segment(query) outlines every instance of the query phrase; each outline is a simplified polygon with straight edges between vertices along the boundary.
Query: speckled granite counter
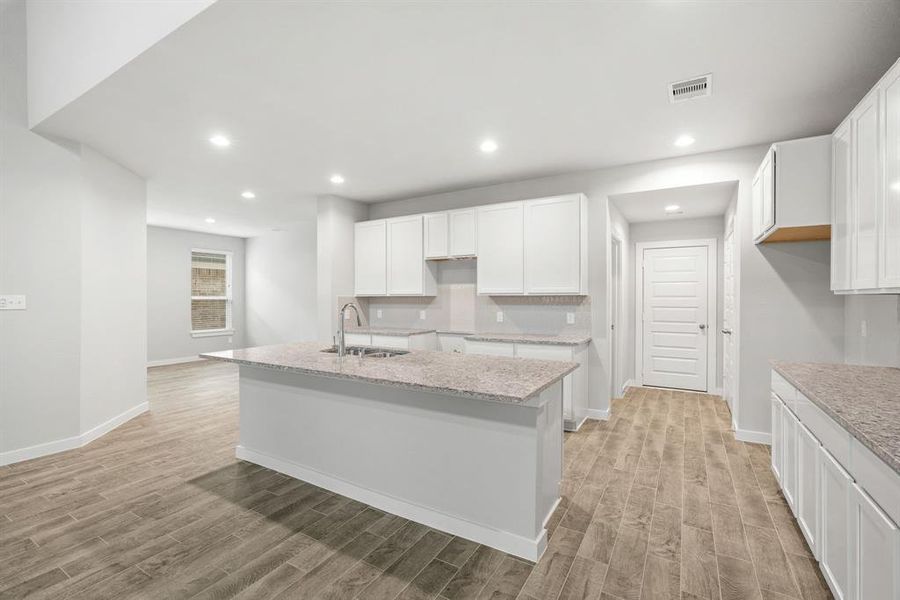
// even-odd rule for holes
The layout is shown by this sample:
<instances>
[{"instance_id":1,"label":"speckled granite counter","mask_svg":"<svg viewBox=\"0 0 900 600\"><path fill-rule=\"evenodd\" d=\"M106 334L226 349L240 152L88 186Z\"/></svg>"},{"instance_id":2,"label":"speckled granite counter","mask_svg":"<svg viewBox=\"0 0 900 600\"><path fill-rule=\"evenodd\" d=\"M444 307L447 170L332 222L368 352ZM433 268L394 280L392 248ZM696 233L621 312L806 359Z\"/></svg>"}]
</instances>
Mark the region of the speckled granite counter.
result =
<instances>
[{"instance_id":1,"label":"speckled granite counter","mask_svg":"<svg viewBox=\"0 0 900 600\"><path fill-rule=\"evenodd\" d=\"M417 351L389 358L365 358L361 361L355 357L337 358L335 354L322 352L323 345L314 342L267 346L203 354L200 357L274 370L364 381L373 383L431 392L445 393L495 402L520 404L535 396L577 368L577 363L471 355L426 351Z\"/></svg>"},{"instance_id":2,"label":"speckled granite counter","mask_svg":"<svg viewBox=\"0 0 900 600\"><path fill-rule=\"evenodd\" d=\"M345 329L345 333L349 334L356 333L395 336L410 336L431 333L435 333L436 329L422 329L406 328L384 327L358 327L354 328L349 328Z\"/></svg>"},{"instance_id":3,"label":"speckled granite counter","mask_svg":"<svg viewBox=\"0 0 900 600\"><path fill-rule=\"evenodd\" d=\"M773 368L810 400L898 473L900 473L900 369L885 367L873 367L842 364L772 362Z\"/></svg>"},{"instance_id":4,"label":"speckled granite counter","mask_svg":"<svg viewBox=\"0 0 900 600\"><path fill-rule=\"evenodd\" d=\"M521 343L553 345L565 345L574 346L589 343L592 339L589 333L577 333L546 334L520 334L498 333L484 333L465 336L465 340L496 342Z\"/></svg>"}]
</instances>

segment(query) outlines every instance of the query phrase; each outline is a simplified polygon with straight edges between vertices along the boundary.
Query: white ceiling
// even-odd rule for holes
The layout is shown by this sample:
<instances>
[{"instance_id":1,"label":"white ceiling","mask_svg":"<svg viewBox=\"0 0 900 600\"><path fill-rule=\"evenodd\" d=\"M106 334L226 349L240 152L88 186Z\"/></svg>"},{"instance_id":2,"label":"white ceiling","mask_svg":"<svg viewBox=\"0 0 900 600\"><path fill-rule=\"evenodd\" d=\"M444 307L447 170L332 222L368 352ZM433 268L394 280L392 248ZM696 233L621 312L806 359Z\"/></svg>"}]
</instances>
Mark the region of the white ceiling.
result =
<instances>
[{"instance_id":1,"label":"white ceiling","mask_svg":"<svg viewBox=\"0 0 900 600\"><path fill-rule=\"evenodd\" d=\"M735 191L736 182L722 182L716 183L639 192L610 196L610 199L626 220L631 223L711 217L724 215ZM676 205L681 208L680 214L666 214L665 206Z\"/></svg>"},{"instance_id":2,"label":"white ceiling","mask_svg":"<svg viewBox=\"0 0 900 600\"><path fill-rule=\"evenodd\" d=\"M722 149L829 132L900 54L900 2L809 1L805 2L374 2L250 2L221 0L89 92L42 123L38 130L85 142L151 180L149 219L158 224L205 229L196 219L210 215L218 222L208 230L252 235L311 216L316 195L334 193L365 201L378 201L516 179ZM667 83L707 72L714 73L713 97L672 105L667 102ZM226 150L211 148L206 139L214 132L226 132L235 142ZM488 135L501 145L494 155L481 155L477 144ZM690 149L677 149L671 142L684 132L698 140ZM249 187L258 193L256 203L243 203L239 193ZM342 172L347 182L338 188L327 181L332 172Z\"/></svg>"}]
</instances>

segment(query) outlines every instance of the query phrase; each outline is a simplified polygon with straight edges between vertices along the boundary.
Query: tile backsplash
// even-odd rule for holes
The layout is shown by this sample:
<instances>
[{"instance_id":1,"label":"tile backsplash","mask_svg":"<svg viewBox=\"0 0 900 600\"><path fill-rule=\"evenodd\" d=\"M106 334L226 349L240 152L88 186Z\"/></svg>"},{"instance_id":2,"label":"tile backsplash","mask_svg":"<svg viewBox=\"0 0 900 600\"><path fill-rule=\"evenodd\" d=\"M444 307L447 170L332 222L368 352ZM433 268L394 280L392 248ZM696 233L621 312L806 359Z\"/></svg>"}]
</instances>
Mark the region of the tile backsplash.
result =
<instances>
[{"instance_id":1,"label":"tile backsplash","mask_svg":"<svg viewBox=\"0 0 900 600\"><path fill-rule=\"evenodd\" d=\"M565 332L590 330L590 298L586 296L479 296L476 292L476 261L472 259L437 262L437 295L433 297L362 298L338 297L338 307L346 301L356 301L362 310L364 325L392 327L436 329L440 331L554 334ZM566 318L570 312L575 319L570 325ZM502 312L502 322L497 321L497 312Z\"/></svg>"}]
</instances>

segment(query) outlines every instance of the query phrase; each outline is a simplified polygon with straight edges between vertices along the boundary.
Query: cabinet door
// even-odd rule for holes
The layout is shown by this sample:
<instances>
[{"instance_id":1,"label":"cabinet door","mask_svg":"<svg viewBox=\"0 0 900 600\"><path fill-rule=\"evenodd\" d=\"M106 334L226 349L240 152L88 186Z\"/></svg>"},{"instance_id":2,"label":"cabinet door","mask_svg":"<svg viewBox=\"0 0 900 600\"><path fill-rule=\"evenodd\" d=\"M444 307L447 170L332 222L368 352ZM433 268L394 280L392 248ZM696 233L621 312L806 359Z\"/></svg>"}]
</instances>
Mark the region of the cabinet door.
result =
<instances>
[{"instance_id":1,"label":"cabinet door","mask_svg":"<svg viewBox=\"0 0 900 600\"><path fill-rule=\"evenodd\" d=\"M822 571L837 600L852 600L848 595L850 581L849 576L851 527L850 510L850 496L852 485L852 479L840 465L825 449L820 448L821 464L821 501L822 517L821 546L819 559Z\"/></svg>"},{"instance_id":2,"label":"cabinet door","mask_svg":"<svg viewBox=\"0 0 900 600\"><path fill-rule=\"evenodd\" d=\"M761 172L757 171L752 183L751 193L752 223L752 236L755 241L762 233L763 231L762 202L763 204L761 184L762 182Z\"/></svg>"},{"instance_id":3,"label":"cabinet door","mask_svg":"<svg viewBox=\"0 0 900 600\"><path fill-rule=\"evenodd\" d=\"M773 473L780 485L782 481L782 462L783 448L782 425L782 413L785 409L780 399L777 395L771 394L771 407L772 411L771 418L772 435L771 446L771 465Z\"/></svg>"},{"instance_id":4,"label":"cabinet door","mask_svg":"<svg viewBox=\"0 0 900 600\"><path fill-rule=\"evenodd\" d=\"M524 294L523 202L514 202L477 208L477 246L478 250L477 273L477 293L482 294Z\"/></svg>"},{"instance_id":5,"label":"cabinet door","mask_svg":"<svg viewBox=\"0 0 900 600\"><path fill-rule=\"evenodd\" d=\"M850 571L855 593L854 597L858 600L897 600L900 596L900 534L897 527L862 489L854 484L852 488L852 516L853 528L857 534L852 537L850 560Z\"/></svg>"},{"instance_id":6,"label":"cabinet door","mask_svg":"<svg viewBox=\"0 0 900 600\"><path fill-rule=\"evenodd\" d=\"M581 240L580 235L581 203L579 195L569 195L525 202L525 293L548 294L581 294Z\"/></svg>"},{"instance_id":7,"label":"cabinet door","mask_svg":"<svg viewBox=\"0 0 900 600\"><path fill-rule=\"evenodd\" d=\"M837 291L851 289L851 252L850 213L852 192L851 185L851 121L847 119L832 135L832 228L831 251L831 289Z\"/></svg>"},{"instance_id":8,"label":"cabinet door","mask_svg":"<svg viewBox=\"0 0 900 600\"><path fill-rule=\"evenodd\" d=\"M820 444L814 435L801 423L798 427L797 447L798 461L798 475L796 517L801 530L806 538L814 556L818 557L819 553L820 487Z\"/></svg>"},{"instance_id":9,"label":"cabinet door","mask_svg":"<svg viewBox=\"0 0 900 600\"><path fill-rule=\"evenodd\" d=\"M424 293L423 220L422 215L387 220L388 264L387 274L388 294L409 295L420 295Z\"/></svg>"},{"instance_id":10,"label":"cabinet door","mask_svg":"<svg viewBox=\"0 0 900 600\"><path fill-rule=\"evenodd\" d=\"M476 224L475 209L454 210L449 213L449 254L454 257L476 256Z\"/></svg>"},{"instance_id":11,"label":"cabinet door","mask_svg":"<svg viewBox=\"0 0 900 600\"><path fill-rule=\"evenodd\" d=\"M883 85L883 136L885 168L884 179L885 185L882 197L880 236L881 241L879 287L885 288L889 287L900 288L900 63L893 68Z\"/></svg>"},{"instance_id":12,"label":"cabinet door","mask_svg":"<svg viewBox=\"0 0 900 600\"><path fill-rule=\"evenodd\" d=\"M776 201L775 178L776 158L775 149L771 147L762 164L760 172L761 180L762 215L761 216L761 233L765 233L775 225L776 213Z\"/></svg>"},{"instance_id":13,"label":"cabinet door","mask_svg":"<svg viewBox=\"0 0 900 600\"><path fill-rule=\"evenodd\" d=\"M797 450L799 423L792 411L785 407L782 412L782 433L783 445L782 468L782 490L786 500L796 515L797 511L797 491L798 473Z\"/></svg>"},{"instance_id":14,"label":"cabinet door","mask_svg":"<svg viewBox=\"0 0 900 600\"><path fill-rule=\"evenodd\" d=\"M448 247L448 213L434 213L424 215L424 254L426 259L446 258L449 256Z\"/></svg>"},{"instance_id":15,"label":"cabinet door","mask_svg":"<svg viewBox=\"0 0 900 600\"><path fill-rule=\"evenodd\" d=\"M356 223L354 230L354 255L355 295L361 296L378 295L383 295L387 294L386 277L386 222L382 220Z\"/></svg>"},{"instance_id":16,"label":"cabinet door","mask_svg":"<svg viewBox=\"0 0 900 600\"><path fill-rule=\"evenodd\" d=\"M880 191L879 133L878 94L874 93L868 96L855 110L851 117L853 124L853 142L852 147L854 192L852 197L853 215L851 220L852 244L852 280L854 289L871 289L877 287L878 259L878 247L877 240L879 195Z\"/></svg>"}]
</instances>

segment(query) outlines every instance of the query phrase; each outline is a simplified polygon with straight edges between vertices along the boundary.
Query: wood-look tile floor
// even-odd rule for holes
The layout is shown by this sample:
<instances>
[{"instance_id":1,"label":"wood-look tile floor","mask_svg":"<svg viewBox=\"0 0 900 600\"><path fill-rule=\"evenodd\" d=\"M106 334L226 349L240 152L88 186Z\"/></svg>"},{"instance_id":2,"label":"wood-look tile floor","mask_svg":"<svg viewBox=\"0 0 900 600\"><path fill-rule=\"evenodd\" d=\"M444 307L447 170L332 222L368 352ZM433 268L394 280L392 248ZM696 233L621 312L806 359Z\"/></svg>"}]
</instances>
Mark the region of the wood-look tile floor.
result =
<instances>
[{"instance_id":1,"label":"wood-look tile floor","mask_svg":"<svg viewBox=\"0 0 900 600\"><path fill-rule=\"evenodd\" d=\"M767 447L734 441L727 406L716 396L636 388L614 403L610 422L587 422L578 434L566 434L563 501L552 519L549 549L537 564L437 531L234 458L237 429L237 369L224 363L197 363L149 370L150 411L84 448L0 468L0 598L240 598L513 599L526 600L698 598L775 600L831 597L769 470Z\"/></svg>"}]
</instances>

